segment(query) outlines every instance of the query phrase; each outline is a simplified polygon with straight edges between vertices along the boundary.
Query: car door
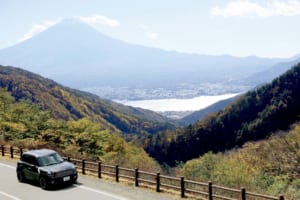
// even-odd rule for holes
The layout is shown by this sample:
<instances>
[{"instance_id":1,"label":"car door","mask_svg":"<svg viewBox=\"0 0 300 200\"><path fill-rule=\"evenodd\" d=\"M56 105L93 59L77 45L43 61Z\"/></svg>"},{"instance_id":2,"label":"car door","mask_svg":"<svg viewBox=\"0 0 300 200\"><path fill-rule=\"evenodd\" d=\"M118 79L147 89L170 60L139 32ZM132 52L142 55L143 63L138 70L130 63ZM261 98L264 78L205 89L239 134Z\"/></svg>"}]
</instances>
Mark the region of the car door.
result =
<instances>
[{"instance_id":1,"label":"car door","mask_svg":"<svg viewBox=\"0 0 300 200\"><path fill-rule=\"evenodd\" d=\"M32 178L29 172L29 171L31 168L31 164L29 162L29 158L30 156L26 154L23 154L22 159L21 157L22 163L22 170L26 179L31 180Z\"/></svg>"},{"instance_id":2,"label":"car door","mask_svg":"<svg viewBox=\"0 0 300 200\"><path fill-rule=\"evenodd\" d=\"M27 155L24 159L24 167L23 169L25 177L30 180L37 180L38 178L38 170L37 161L35 157L30 155Z\"/></svg>"}]
</instances>

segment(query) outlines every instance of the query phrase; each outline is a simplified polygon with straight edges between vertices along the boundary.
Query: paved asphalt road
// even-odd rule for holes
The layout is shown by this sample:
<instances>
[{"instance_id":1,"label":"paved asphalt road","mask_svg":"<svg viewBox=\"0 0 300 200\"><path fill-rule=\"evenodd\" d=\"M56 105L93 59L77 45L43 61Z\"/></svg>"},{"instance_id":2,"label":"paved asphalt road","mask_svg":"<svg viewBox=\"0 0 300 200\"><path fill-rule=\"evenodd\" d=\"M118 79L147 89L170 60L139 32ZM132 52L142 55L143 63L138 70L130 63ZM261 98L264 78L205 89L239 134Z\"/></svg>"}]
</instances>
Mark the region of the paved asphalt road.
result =
<instances>
[{"instance_id":1,"label":"paved asphalt road","mask_svg":"<svg viewBox=\"0 0 300 200\"><path fill-rule=\"evenodd\" d=\"M179 199L174 196L166 194L157 193L143 188L136 188L132 186L128 186L118 183L112 183L94 178L89 177L85 176L79 176L78 183L71 186L49 190L43 190L38 186L33 184L25 183L20 183L17 181L15 169L16 165L16 161L4 160L0 159L0 200L63 200L67 199L76 200L120 200L166 200Z\"/></svg>"}]
</instances>

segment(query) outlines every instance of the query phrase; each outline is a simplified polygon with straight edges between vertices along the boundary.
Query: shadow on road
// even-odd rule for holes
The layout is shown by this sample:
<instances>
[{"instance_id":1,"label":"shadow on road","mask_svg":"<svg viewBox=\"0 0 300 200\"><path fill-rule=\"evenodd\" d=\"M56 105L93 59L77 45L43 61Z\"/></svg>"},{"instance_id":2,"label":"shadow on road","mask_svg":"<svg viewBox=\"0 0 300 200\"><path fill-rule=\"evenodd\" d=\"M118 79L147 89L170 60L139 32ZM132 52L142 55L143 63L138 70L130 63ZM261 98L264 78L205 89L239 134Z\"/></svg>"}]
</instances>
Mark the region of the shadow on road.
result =
<instances>
[{"instance_id":1,"label":"shadow on road","mask_svg":"<svg viewBox=\"0 0 300 200\"><path fill-rule=\"evenodd\" d=\"M72 183L67 183L65 184L60 184L52 186L51 186L44 191L58 191L71 190L77 187ZM30 181L28 181L23 184L29 184L35 187L41 188L40 187L40 185L36 182ZM77 182L76 185L84 185L81 183Z\"/></svg>"}]
</instances>

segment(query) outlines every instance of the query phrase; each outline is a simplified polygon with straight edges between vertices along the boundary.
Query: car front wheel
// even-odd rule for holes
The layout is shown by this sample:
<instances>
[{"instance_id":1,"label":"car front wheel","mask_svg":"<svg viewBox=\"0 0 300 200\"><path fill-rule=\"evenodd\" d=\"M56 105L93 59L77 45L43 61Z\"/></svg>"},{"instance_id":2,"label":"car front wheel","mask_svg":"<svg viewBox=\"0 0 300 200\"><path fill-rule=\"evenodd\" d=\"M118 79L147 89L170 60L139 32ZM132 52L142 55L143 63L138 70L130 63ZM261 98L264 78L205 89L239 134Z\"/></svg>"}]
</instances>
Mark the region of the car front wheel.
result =
<instances>
[{"instance_id":1,"label":"car front wheel","mask_svg":"<svg viewBox=\"0 0 300 200\"><path fill-rule=\"evenodd\" d=\"M77 179L79 178L76 176L77 177L73 179L73 184L77 184Z\"/></svg>"},{"instance_id":2,"label":"car front wheel","mask_svg":"<svg viewBox=\"0 0 300 200\"><path fill-rule=\"evenodd\" d=\"M48 184L45 178L44 177L40 177L39 182L41 188L43 189L47 189L49 185Z\"/></svg>"}]
</instances>

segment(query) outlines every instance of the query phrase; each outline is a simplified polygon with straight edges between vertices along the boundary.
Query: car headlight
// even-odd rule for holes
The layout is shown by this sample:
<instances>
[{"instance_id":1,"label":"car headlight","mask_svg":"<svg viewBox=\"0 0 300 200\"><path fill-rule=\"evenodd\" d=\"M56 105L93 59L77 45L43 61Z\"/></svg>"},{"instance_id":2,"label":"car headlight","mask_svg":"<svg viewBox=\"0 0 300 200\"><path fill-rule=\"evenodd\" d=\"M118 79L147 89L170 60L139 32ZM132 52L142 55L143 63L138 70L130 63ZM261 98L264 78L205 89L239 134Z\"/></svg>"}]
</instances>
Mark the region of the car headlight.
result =
<instances>
[{"instance_id":1,"label":"car headlight","mask_svg":"<svg viewBox=\"0 0 300 200\"><path fill-rule=\"evenodd\" d=\"M51 177L55 176L54 175L54 172L50 171L47 171L47 175Z\"/></svg>"}]
</instances>

